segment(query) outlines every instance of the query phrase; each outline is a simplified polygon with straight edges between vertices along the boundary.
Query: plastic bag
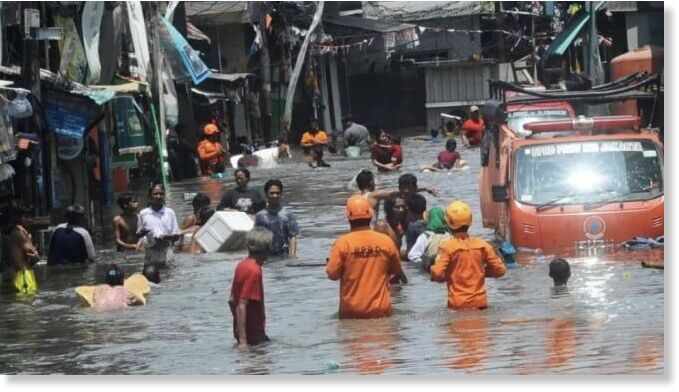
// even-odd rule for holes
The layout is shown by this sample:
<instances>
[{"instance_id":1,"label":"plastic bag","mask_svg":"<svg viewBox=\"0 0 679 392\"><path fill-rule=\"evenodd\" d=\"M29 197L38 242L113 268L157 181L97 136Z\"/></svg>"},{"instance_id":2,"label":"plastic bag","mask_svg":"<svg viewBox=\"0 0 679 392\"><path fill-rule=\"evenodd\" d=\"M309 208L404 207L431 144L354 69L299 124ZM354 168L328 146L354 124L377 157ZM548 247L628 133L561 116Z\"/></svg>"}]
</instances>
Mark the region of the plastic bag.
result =
<instances>
[{"instance_id":1,"label":"plastic bag","mask_svg":"<svg viewBox=\"0 0 679 392\"><path fill-rule=\"evenodd\" d=\"M22 119L31 117L33 114L33 109L31 104L27 97L25 92L18 92L16 98L10 102L8 110L8 114L12 117L16 119Z\"/></svg>"},{"instance_id":2,"label":"plastic bag","mask_svg":"<svg viewBox=\"0 0 679 392\"><path fill-rule=\"evenodd\" d=\"M166 125L170 127L175 127L178 123L178 102L176 97L171 94L163 94L163 98L165 107L165 115Z\"/></svg>"}]
</instances>

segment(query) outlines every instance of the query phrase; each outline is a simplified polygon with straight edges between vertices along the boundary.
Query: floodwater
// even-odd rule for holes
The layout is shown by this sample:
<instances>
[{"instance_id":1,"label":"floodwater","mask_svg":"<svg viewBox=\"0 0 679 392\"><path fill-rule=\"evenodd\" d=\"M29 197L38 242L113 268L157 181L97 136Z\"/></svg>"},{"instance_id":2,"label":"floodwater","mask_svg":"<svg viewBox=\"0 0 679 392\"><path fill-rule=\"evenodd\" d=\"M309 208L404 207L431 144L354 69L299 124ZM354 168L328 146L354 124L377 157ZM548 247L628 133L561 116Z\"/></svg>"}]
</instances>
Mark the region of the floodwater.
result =
<instances>
[{"instance_id":1,"label":"floodwater","mask_svg":"<svg viewBox=\"0 0 679 392\"><path fill-rule=\"evenodd\" d=\"M41 291L32 299L17 300L7 294L0 298L0 374L370 374L452 375L471 374L664 374L664 271L640 268L641 254L626 258L632 261L603 262L593 258L572 259L572 275L568 292L554 292L548 274L549 255L523 255L521 264L499 280L487 280L490 307L482 311L457 312L446 309L446 284L435 283L410 265L404 267L411 283L393 289L394 316L375 320L338 320L338 282L328 281L323 265L334 239L349 229L344 217L344 203L349 193L345 186L360 168L369 164L367 159L351 160L329 156L330 169L312 169L298 161L269 170L254 170L251 185L259 189L268 178L278 177L284 181L286 202L296 214L301 230L298 258L294 260L272 260L263 266L269 344L242 352L236 348L227 301L234 269L244 253L227 254L177 255L176 267L163 272L161 286L153 288L146 306L101 315L80 306L74 292L75 286L94 283L103 273L106 262L119 262L129 275L141 269L141 255L122 256L105 250L99 264L56 269L36 268ZM434 186L443 193L438 197L426 196L430 206L461 198L474 205L475 219L471 233L492 240L492 232L481 227L478 200L479 153L462 148L462 157L469 161L472 169L458 173L417 173L420 185ZM416 172L420 164L431 164L445 143L405 139L405 168L398 174L378 174L378 187L395 186L400 173ZM168 200L180 217L190 211L190 202L184 201L184 192L208 191L216 205L222 185L212 180L196 179L171 186Z\"/></svg>"}]
</instances>

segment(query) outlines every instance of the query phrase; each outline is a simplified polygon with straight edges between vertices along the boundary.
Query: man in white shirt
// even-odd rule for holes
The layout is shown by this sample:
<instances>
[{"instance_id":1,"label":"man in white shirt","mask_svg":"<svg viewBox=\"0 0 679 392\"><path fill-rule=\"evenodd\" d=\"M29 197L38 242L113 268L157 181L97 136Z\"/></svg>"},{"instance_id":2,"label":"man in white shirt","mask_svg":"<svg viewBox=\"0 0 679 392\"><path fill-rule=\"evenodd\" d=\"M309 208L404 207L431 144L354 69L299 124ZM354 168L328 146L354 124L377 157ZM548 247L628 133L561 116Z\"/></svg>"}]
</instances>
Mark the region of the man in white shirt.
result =
<instances>
[{"instance_id":1,"label":"man in white shirt","mask_svg":"<svg viewBox=\"0 0 679 392\"><path fill-rule=\"evenodd\" d=\"M159 184L154 184L149 191L149 195L151 199L149 206L141 211L139 215L138 231L136 232L142 237L137 247L145 246L145 262L162 265L166 265L174 260L172 249L172 243L179 238L180 233L175 212L170 208L165 206L165 191L163 185Z\"/></svg>"}]
</instances>

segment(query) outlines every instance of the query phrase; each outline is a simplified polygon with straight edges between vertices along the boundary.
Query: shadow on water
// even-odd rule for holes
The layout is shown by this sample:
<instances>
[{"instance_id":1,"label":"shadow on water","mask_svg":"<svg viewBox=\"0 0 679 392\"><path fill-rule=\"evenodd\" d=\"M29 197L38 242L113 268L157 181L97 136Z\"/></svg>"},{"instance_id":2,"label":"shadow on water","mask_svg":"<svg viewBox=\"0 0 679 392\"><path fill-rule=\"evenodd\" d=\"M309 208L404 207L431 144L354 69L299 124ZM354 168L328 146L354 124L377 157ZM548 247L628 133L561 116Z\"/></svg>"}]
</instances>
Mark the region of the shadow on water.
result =
<instances>
[{"instance_id":1,"label":"shadow on water","mask_svg":"<svg viewBox=\"0 0 679 392\"><path fill-rule=\"evenodd\" d=\"M236 348L227 301L234 267L245 253L191 255L178 253L175 267L162 272L161 286L153 288L147 306L102 315L80 307L73 288L98 281L107 262L119 262L128 275L141 269L142 255L102 251L99 265L36 269L41 291L34 297L19 301L10 295L0 296L0 373L9 374L377 374L664 374L664 299L663 272L638 267L643 254L630 256L629 260L602 262L586 258L572 260L572 276L567 292L553 291L548 274L549 255L527 254L504 278L487 282L490 307L484 311L454 312L446 310L446 285L433 282L411 265L404 265L410 284L393 288L394 316L377 320L337 320L339 283L327 280L322 265L335 238L349 229L344 217L344 202L349 194L346 184L369 160L328 156L329 169L312 169L298 159L271 169L253 169L251 186L261 190L267 178L281 178L285 186L285 202L296 214L301 230L297 260L275 259L264 264L264 278L269 344L242 352ZM406 172L416 173L420 184L439 188L440 197L426 196L429 207L460 199L469 202L475 211L472 233L492 241L494 233L481 227L478 192L479 150L461 150L462 157L470 163L471 170L451 173L419 173L419 165L430 164L446 143L404 139L405 168L399 173L377 174L379 187L396 186L399 175ZM172 185L168 191L168 201L180 217L191 212L190 201L184 200L184 193L206 192L216 206L224 188L232 186L232 178L217 180L199 178Z\"/></svg>"}]
</instances>

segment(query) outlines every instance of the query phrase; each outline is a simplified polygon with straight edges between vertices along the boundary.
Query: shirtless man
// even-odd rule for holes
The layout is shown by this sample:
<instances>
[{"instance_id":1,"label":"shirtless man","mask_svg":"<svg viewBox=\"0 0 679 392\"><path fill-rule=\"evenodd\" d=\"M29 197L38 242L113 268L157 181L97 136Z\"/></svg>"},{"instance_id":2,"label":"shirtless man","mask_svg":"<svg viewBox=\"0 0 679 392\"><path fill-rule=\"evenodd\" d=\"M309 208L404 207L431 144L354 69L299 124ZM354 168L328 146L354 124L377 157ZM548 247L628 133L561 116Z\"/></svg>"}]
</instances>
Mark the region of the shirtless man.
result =
<instances>
[{"instance_id":1,"label":"shirtless man","mask_svg":"<svg viewBox=\"0 0 679 392\"><path fill-rule=\"evenodd\" d=\"M138 208L138 202L136 196L130 192L126 192L118 197L117 202L121 209L122 213L113 218L114 228L114 234L116 241L118 253L127 250L132 250L136 249L138 238L136 233L137 229L138 218L137 214Z\"/></svg>"},{"instance_id":2,"label":"shirtless man","mask_svg":"<svg viewBox=\"0 0 679 392\"><path fill-rule=\"evenodd\" d=\"M22 270L31 269L40 259L39 253L33 243L32 238L27 228L29 228L31 223L28 209L21 207L15 207L10 215L9 233L5 247L7 252L5 262L7 278L13 280L16 273Z\"/></svg>"},{"instance_id":3,"label":"shirtless man","mask_svg":"<svg viewBox=\"0 0 679 392\"><path fill-rule=\"evenodd\" d=\"M376 190L376 187L374 175L369 169L363 169L356 177L356 184L360 192L360 194L366 196L369 200L374 211L373 224L378 221L380 202L390 197L398 195L402 192L401 189L384 189ZM434 196L438 196L439 193L434 189L426 187L416 188L416 192L426 192Z\"/></svg>"}]
</instances>

